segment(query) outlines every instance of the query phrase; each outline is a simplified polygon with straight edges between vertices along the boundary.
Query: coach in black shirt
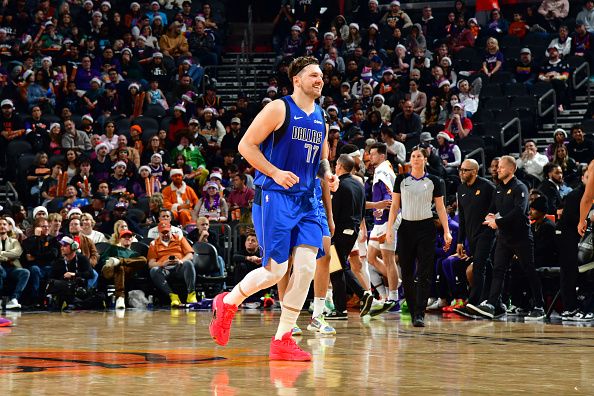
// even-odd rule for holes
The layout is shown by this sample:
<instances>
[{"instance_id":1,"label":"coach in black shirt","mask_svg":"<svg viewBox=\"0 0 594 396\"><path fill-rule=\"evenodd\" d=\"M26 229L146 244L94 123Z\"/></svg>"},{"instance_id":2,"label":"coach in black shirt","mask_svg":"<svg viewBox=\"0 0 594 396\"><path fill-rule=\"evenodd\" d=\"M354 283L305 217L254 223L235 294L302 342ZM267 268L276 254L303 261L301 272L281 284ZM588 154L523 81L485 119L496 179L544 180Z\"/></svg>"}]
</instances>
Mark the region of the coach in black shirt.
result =
<instances>
[{"instance_id":1,"label":"coach in black shirt","mask_svg":"<svg viewBox=\"0 0 594 396\"><path fill-rule=\"evenodd\" d=\"M489 297L487 301L477 306L473 304L467 304L468 308L487 318L493 319L499 314L504 315L505 311L502 307L501 296L503 288L505 274L509 268L513 255L517 256L520 265L527 276L532 296L532 309L525 319L527 321L544 319L544 304L540 280L536 272L534 264L533 238L530 227L528 216L528 203L529 193L526 186L513 175L517 169L515 159L510 156L502 156L499 162L498 175L501 182L496 188L490 211L485 220L485 224L494 230L498 229L497 242L494 255L494 265Z\"/></svg>"},{"instance_id":2,"label":"coach in black shirt","mask_svg":"<svg viewBox=\"0 0 594 396\"><path fill-rule=\"evenodd\" d=\"M495 236L494 230L483 223L490 209L495 187L490 181L478 176L479 165L474 159L468 159L463 161L459 170L461 183L458 188L459 232L458 236L457 253L461 258L468 256L472 257L473 266L472 270L473 276L473 283L468 302L476 306L488 298L489 290L485 285L486 269L491 265L490 254L494 244ZM457 308L456 312L466 316L473 314L465 307ZM469 251L464 251L464 242L467 238Z\"/></svg>"},{"instance_id":3,"label":"coach in black shirt","mask_svg":"<svg viewBox=\"0 0 594 396\"><path fill-rule=\"evenodd\" d=\"M364 215L365 207L365 195L364 186L352 176L351 172L355 165L353 158L346 154L341 154L337 161L336 174L339 178L339 187L332 197L332 210L335 230L332 242L335 248L343 270L332 273L330 277L333 289L333 299L337 315L346 314L347 306L346 281L359 298L368 312L373 298L371 294L365 294L365 290L360 285L353 274L349 272L345 279L345 271L347 259L357 239L359 231L359 226Z\"/></svg>"}]
</instances>

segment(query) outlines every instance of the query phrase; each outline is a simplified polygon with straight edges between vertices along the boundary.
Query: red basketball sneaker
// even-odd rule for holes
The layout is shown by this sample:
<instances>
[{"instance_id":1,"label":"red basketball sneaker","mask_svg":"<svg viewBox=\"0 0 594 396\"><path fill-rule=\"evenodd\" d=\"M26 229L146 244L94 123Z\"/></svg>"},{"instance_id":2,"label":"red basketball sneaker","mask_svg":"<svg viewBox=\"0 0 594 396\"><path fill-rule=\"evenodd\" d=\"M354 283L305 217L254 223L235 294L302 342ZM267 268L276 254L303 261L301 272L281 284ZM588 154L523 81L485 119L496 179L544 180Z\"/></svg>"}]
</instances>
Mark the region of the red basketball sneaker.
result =
<instances>
[{"instance_id":1,"label":"red basketball sneaker","mask_svg":"<svg viewBox=\"0 0 594 396\"><path fill-rule=\"evenodd\" d=\"M291 330L283 335L281 339L277 341L273 336L270 347L270 360L297 361L312 361L312 355L308 352L301 350L292 337Z\"/></svg>"},{"instance_id":2,"label":"red basketball sneaker","mask_svg":"<svg viewBox=\"0 0 594 396\"><path fill-rule=\"evenodd\" d=\"M213 317L209 326L209 331L214 341L219 345L223 346L227 344L230 336L230 329L233 318L238 308L237 306L223 303L223 299L228 292L218 294L214 299L212 303Z\"/></svg>"}]
</instances>

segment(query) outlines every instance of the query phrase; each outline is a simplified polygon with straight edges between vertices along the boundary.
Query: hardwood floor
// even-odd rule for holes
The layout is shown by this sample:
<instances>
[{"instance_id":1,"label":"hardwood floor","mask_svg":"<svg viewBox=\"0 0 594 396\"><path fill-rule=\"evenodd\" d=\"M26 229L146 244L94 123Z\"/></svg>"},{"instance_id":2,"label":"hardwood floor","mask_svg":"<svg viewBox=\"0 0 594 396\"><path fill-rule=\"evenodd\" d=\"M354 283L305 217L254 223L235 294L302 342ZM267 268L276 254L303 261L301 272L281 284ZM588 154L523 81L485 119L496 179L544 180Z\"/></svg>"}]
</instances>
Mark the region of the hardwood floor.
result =
<instances>
[{"instance_id":1,"label":"hardwood floor","mask_svg":"<svg viewBox=\"0 0 594 396\"><path fill-rule=\"evenodd\" d=\"M306 331L305 313L299 319L305 334L298 338L301 346L314 354L314 361L307 363L268 362L268 346L279 316L278 312L242 311L235 318L230 343L224 348L215 346L208 334L209 312L161 311L126 311L122 318L112 312L39 313L6 314L15 322L14 327L0 328L0 395L153 395L302 395L505 394L536 394L567 395L594 394L594 328L588 326L496 321L472 321L428 315L426 329L416 329L393 313L366 323L354 314L347 321L333 322L338 331L337 337L320 337Z\"/></svg>"}]
</instances>

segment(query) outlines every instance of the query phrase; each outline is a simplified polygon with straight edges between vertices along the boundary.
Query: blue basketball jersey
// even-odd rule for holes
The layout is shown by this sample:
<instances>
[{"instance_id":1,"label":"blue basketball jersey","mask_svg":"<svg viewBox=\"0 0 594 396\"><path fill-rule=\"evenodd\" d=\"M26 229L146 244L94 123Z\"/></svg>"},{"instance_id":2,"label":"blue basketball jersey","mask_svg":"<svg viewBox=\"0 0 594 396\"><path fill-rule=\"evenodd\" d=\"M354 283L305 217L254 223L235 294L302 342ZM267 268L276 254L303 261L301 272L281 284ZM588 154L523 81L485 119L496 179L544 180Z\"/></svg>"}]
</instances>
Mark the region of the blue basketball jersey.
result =
<instances>
[{"instance_id":1,"label":"blue basketball jersey","mask_svg":"<svg viewBox=\"0 0 594 396\"><path fill-rule=\"evenodd\" d=\"M286 190L271 178L257 171L254 184L262 187L263 190L271 190L280 191L291 194L313 193L317 176L322 148L326 132L326 127L322 109L316 103L313 113L309 115L299 108L290 96L286 96L281 99L285 105L286 114L284 123L280 128L269 135L260 145L260 149L266 159L281 170L290 171L299 177L299 183Z\"/></svg>"},{"instance_id":2,"label":"blue basketball jersey","mask_svg":"<svg viewBox=\"0 0 594 396\"><path fill-rule=\"evenodd\" d=\"M316 178L315 183L315 197L317 201L318 201L320 205L323 205L322 194L321 180L318 178Z\"/></svg>"}]
</instances>

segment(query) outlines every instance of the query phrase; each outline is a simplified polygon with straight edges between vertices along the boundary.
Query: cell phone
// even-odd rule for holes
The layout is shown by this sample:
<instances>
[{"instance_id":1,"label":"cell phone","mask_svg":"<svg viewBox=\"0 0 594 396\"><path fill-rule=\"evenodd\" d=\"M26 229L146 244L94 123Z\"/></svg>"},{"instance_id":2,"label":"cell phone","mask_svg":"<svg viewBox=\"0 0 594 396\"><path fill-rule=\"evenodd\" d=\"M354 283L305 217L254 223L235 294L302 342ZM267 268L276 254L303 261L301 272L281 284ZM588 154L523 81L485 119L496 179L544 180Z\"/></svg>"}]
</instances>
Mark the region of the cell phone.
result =
<instances>
[{"instance_id":1,"label":"cell phone","mask_svg":"<svg viewBox=\"0 0 594 396\"><path fill-rule=\"evenodd\" d=\"M172 256L169 256L169 261L173 261L177 259L176 258L174 255L170 255Z\"/></svg>"}]
</instances>

